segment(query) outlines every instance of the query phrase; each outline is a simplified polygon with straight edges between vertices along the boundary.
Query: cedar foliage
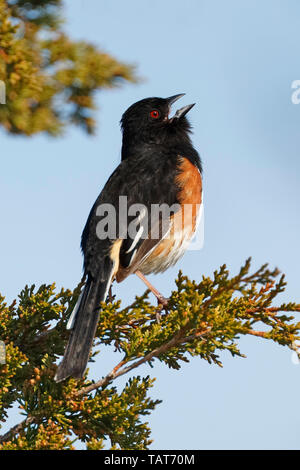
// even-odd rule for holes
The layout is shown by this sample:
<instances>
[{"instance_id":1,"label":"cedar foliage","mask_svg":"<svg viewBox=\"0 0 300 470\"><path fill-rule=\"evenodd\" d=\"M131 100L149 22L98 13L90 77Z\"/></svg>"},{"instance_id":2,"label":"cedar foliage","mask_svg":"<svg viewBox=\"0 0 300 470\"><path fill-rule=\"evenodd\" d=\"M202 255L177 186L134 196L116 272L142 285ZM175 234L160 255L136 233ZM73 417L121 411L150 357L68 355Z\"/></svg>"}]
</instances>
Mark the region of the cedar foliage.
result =
<instances>
[{"instance_id":1,"label":"cedar foliage","mask_svg":"<svg viewBox=\"0 0 300 470\"><path fill-rule=\"evenodd\" d=\"M211 364L222 366L220 354L227 350L233 357L244 357L239 347L239 340L242 335L253 335L294 349L300 338L300 322L295 321L293 314L300 311L300 305L292 302L274 305L275 298L284 291L286 284L283 276L279 276L278 269L270 270L266 264L251 274L249 258L236 276L231 277L225 265L215 272L212 278L203 276L199 283L191 280L180 272L176 281L176 290L171 294L168 313L159 312L159 306L153 306L148 299L148 291L124 309L119 301L112 299L103 304L91 359L95 360L99 344L112 345L122 353L122 358L107 375L96 381L90 380L87 371L83 380L77 381L71 378L58 384L54 381L57 359L63 352L67 338L66 323L78 296L82 283L73 291L63 289L56 294L54 284L38 288L26 286L12 306L6 305L2 296L0 303L0 338L5 342L7 350L6 364L0 366L0 420L5 421L13 404L17 403L24 417L22 421L0 437L0 450L25 449L29 450L50 449L73 449L76 441L84 442L87 449L147 449L151 442L149 423L144 419L161 402L150 398L149 391L153 385L154 378L135 376L130 378L121 393L113 383L119 376L129 373L145 363L154 366L157 359L170 368L177 370L192 357L199 357ZM157 321L158 312L162 317Z\"/></svg>"},{"instance_id":2,"label":"cedar foliage","mask_svg":"<svg viewBox=\"0 0 300 470\"><path fill-rule=\"evenodd\" d=\"M91 135L95 130L95 121L92 114L95 109L95 93L104 88L112 88L129 81L136 81L133 67L119 62L109 54L99 51L95 46L84 41L74 41L65 34L62 28L61 8L62 0L0 0L0 84L6 88L6 104L0 104L0 123L8 133L28 136L43 132L53 136L61 134L65 127L71 124L79 126Z\"/></svg>"}]
</instances>

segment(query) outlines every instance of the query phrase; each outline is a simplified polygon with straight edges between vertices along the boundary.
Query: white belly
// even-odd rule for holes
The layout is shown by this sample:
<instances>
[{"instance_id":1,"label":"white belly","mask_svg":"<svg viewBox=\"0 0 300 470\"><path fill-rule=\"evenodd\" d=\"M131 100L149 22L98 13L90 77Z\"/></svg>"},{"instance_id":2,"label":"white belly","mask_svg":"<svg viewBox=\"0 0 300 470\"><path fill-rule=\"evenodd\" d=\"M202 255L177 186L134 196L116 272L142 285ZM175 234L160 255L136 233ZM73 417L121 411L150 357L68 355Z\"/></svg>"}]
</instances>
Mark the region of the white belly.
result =
<instances>
[{"instance_id":1,"label":"white belly","mask_svg":"<svg viewBox=\"0 0 300 470\"><path fill-rule=\"evenodd\" d=\"M196 223L185 225L185 228L180 231L176 230L176 236L172 235L173 231L174 223L176 224L176 218L174 221L167 235L151 251L144 259L138 269L145 275L152 273L156 273L163 272L172 266L176 264L178 260L182 257L187 249L200 221L201 210L200 206L196 218Z\"/></svg>"}]
</instances>

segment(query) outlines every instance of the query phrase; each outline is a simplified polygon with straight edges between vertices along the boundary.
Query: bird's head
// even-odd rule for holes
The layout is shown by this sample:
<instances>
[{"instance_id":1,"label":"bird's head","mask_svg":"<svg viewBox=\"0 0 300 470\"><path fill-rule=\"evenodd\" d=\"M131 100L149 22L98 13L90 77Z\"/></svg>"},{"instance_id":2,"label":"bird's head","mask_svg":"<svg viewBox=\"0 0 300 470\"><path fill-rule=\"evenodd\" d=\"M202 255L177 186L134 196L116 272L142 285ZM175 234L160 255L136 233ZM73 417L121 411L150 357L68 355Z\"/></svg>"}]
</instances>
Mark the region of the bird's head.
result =
<instances>
[{"instance_id":1,"label":"bird's head","mask_svg":"<svg viewBox=\"0 0 300 470\"><path fill-rule=\"evenodd\" d=\"M162 98L154 97L144 99L135 103L126 110L121 119L121 124L124 138L129 139L133 139L137 138L147 142L154 142L159 143L167 137L181 133L189 134L190 126L185 116L195 104L193 104L182 107L176 111L174 115L170 117L171 107L178 99L184 96L184 94L178 94L167 98Z\"/></svg>"}]
</instances>

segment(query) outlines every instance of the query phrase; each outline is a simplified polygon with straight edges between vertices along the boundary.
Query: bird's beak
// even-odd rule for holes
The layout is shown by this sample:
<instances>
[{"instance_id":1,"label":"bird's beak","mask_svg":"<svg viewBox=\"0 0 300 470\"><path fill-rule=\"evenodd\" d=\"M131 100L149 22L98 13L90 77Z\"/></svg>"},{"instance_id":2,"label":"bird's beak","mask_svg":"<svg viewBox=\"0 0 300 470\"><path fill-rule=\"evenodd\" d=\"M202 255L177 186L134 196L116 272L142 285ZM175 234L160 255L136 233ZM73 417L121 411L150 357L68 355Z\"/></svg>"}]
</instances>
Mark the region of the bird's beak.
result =
<instances>
[{"instance_id":1,"label":"bird's beak","mask_svg":"<svg viewBox=\"0 0 300 470\"><path fill-rule=\"evenodd\" d=\"M183 117L192 109L195 104L194 102L193 104L187 105L177 110L175 114L171 119L171 121L176 120L177 120ZM179 94L171 96L172 97L167 98L167 100L170 106L174 103L179 99L185 95L184 92L183 94Z\"/></svg>"},{"instance_id":2,"label":"bird's beak","mask_svg":"<svg viewBox=\"0 0 300 470\"><path fill-rule=\"evenodd\" d=\"M194 107L195 103L188 105L183 107L176 111L175 115L174 116L172 119L179 119L183 117Z\"/></svg>"},{"instance_id":3,"label":"bird's beak","mask_svg":"<svg viewBox=\"0 0 300 470\"><path fill-rule=\"evenodd\" d=\"M174 95L168 98L166 98L166 100L170 106L173 104L179 99L184 96L185 96L185 93L180 94Z\"/></svg>"}]
</instances>

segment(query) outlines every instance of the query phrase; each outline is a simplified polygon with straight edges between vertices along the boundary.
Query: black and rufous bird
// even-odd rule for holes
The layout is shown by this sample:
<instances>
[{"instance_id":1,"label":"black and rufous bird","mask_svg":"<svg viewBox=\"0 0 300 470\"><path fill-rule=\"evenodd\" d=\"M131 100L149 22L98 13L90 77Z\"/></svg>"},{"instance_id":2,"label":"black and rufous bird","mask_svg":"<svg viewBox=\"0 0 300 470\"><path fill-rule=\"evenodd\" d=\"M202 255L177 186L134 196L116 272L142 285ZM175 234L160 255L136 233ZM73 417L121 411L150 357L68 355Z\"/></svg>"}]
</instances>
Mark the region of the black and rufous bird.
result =
<instances>
[{"instance_id":1,"label":"black and rufous bird","mask_svg":"<svg viewBox=\"0 0 300 470\"><path fill-rule=\"evenodd\" d=\"M136 273L152 291L164 307L168 301L149 282L144 276L150 273L160 273L175 264L185 251L192 236L195 232L202 202L202 171L201 160L190 139L191 128L185 114L195 105L185 106L178 110L173 117L169 117L171 105L184 95L180 94L164 99L156 97L144 99L132 105L122 116L121 125L123 133L122 152L122 161L110 177L92 208L82 235L81 245L84 257L84 273L86 280L85 285L69 321L71 332L64 356L57 370L56 381L60 381L70 376L77 378L83 377L96 331L100 310L100 302L106 299L112 280L123 281L128 275ZM108 219L101 225L104 220L103 207L113 207L115 214L114 220ZM120 207L120 196L126 197L128 211L125 218ZM110 222L116 230L114 235L107 227ZM156 212L156 217L151 213L158 208L171 208ZM107 237L99 232L99 227L107 231Z\"/></svg>"}]
</instances>

